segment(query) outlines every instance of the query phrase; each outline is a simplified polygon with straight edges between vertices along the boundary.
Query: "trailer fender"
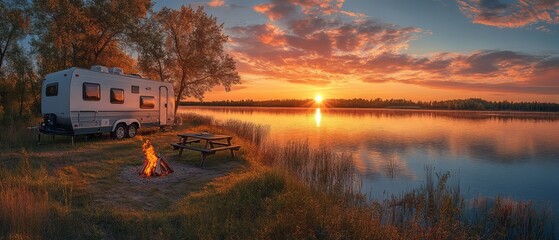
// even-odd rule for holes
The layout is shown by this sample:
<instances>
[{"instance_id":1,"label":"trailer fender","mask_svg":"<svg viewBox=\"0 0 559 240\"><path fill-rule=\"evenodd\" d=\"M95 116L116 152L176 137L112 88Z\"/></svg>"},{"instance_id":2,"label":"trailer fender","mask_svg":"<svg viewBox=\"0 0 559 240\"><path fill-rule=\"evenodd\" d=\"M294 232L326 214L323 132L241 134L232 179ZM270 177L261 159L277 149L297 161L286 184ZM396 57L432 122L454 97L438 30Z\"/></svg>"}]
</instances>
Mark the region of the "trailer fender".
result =
<instances>
[{"instance_id":1,"label":"trailer fender","mask_svg":"<svg viewBox=\"0 0 559 240\"><path fill-rule=\"evenodd\" d=\"M117 125L121 123L123 123L127 125L127 126L131 124L136 123L138 126L139 129L141 126L140 122L136 119L120 119L114 122L112 129L113 132L115 130Z\"/></svg>"}]
</instances>

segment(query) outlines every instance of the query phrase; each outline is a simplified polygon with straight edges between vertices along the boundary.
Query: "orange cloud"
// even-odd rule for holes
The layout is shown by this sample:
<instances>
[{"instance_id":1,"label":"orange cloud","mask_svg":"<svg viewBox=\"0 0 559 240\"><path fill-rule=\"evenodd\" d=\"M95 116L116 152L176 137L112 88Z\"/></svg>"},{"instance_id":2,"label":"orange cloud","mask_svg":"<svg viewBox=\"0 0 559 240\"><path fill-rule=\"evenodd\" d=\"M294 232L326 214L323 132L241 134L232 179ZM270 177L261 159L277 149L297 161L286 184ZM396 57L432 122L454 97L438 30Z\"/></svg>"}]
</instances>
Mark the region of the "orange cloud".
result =
<instances>
[{"instance_id":1,"label":"orange cloud","mask_svg":"<svg viewBox=\"0 0 559 240\"><path fill-rule=\"evenodd\" d=\"M268 4L262 4L254 6L253 9L257 12L261 13L265 15L271 20L279 20L285 17L290 14L296 10L295 6L291 4L284 4L284 1L280 0L274 0L272 3Z\"/></svg>"},{"instance_id":2,"label":"orange cloud","mask_svg":"<svg viewBox=\"0 0 559 240\"><path fill-rule=\"evenodd\" d=\"M511 3L500 0L457 0L460 10L475 23L503 28L517 28L541 22L549 24L559 24L559 0L519 0L515 3Z\"/></svg>"},{"instance_id":3,"label":"orange cloud","mask_svg":"<svg viewBox=\"0 0 559 240\"><path fill-rule=\"evenodd\" d=\"M273 0L268 4L260 4L253 7L254 10L267 16L271 20L280 20L297 14L316 15L328 15L338 13L340 13L355 17L357 16L362 17L363 15L347 11L342 11L341 9L345 0Z\"/></svg>"},{"instance_id":4,"label":"orange cloud","mask_svg":"<svg viewBox=\"0 0 559 240\"><path fill-rule=\"evenodd\" d=\"M211 7L220 7L225 5L225 1L223 0L210 0L212 1L207 4Z\"/></svg>"}]
</instances>

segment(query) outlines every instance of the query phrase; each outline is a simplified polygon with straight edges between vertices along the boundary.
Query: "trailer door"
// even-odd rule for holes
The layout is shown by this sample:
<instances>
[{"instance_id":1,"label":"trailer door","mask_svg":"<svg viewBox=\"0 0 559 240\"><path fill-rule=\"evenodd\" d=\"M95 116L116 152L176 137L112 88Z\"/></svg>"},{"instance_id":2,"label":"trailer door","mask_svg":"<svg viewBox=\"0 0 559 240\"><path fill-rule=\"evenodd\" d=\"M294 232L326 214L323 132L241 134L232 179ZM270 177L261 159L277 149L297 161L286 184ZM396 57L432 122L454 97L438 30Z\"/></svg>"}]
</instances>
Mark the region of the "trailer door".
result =
<instances>
[{"instance_id":1,"label":"trailer door","mask_svg":"<svg viewBox=\"0 0 559 240\"><path fill-rule=\"evenodd\" d=\"M159 97L159 104L160 114L159 112L160 125L167 125L167 121L168 105L168 91L167 87L163 86L162 86L158 89L160 90Z\"/></svg>"}]
</instances>

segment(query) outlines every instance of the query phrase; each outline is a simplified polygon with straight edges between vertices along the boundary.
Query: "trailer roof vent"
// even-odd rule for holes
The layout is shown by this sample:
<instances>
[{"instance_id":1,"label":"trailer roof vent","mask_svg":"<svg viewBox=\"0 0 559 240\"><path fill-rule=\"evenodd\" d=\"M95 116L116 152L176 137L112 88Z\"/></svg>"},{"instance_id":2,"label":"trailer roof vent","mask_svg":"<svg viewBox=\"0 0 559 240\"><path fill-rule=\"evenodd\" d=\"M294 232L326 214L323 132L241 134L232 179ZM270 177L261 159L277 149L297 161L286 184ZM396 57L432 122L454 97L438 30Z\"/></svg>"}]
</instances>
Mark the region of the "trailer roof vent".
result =
<instances>
[{"instance_id":1,"label":"trailer roof vent","mask_svg":"<svg viewBox=\"0 0 559 240\"><path fill-rule=\"evenodd\" d=\"M120 75L124 74L123 70L122 68L114 67L113 68L109 68L109 73L113 74L117 74Z\"/></svg>"},{"instance_id":2,"label":"trailer roof vent","mask_svg":"<svg viewBox=\"0 0 559 240\"><path fill-rule=\"evenodd\" d=\"M91 67L91 70L99 72L108 73L109 73L109 71L107 67L99 65L95 65Z\"/></svg>"}]
</instances>

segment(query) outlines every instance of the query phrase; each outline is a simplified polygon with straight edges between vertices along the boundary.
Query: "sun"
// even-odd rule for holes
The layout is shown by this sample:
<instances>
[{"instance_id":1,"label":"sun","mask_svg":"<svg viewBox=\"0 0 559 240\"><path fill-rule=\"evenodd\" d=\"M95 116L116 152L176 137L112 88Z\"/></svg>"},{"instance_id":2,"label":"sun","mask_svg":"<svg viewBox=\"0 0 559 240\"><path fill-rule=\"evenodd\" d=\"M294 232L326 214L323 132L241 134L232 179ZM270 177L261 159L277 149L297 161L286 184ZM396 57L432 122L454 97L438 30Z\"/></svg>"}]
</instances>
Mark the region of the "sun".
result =
<instances>
[{"instance_id":1,"label":"sun","mask_svg":"<svg viewBox=\"0 0 559 240\"><path fill-rule=\"evenodd\" d=\"M315 102L317 103L321 103L323 101L323 97L321 95L317 95L315 98Z\"/></svg>"}]
</instances>

